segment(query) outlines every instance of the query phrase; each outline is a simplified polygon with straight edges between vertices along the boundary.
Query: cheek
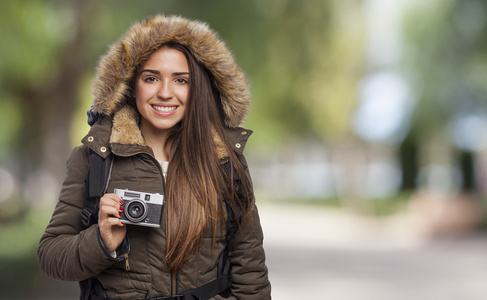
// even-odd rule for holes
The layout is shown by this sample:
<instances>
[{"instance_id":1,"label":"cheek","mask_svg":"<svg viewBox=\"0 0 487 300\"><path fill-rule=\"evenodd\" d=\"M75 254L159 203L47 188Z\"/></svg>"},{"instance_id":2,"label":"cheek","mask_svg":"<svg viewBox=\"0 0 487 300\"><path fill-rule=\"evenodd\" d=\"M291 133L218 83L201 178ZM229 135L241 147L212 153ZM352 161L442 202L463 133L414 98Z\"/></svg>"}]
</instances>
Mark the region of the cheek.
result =
<instances>
[{"instance_id":1,"label":"cheek","mask_svg":"<svg viewBox=\"0 0 487 300\"><path fill-rule=\"evenodd\" d=\"M189 99L189 88L187 89L183 89L178 92L178 98L183 104L187 104L187 103Z\"/></svg>"},{"instance_id":2,"label":"cheek","mask_svg":"<svg viewBox=\"0 0 487 300\"><path fill-rule=\"evenodd\" d=\"M153 88L151 87L137 85L135 89L134 90L134 98L136 98L137 103L141 103L150 99L154 93Z\"/></svg>"},{"instance_id":3,"label":"cheek","mask_svg":"<svg viewBox=\"0 0 487 300\"><path fill-rule=\"evenodd\" d=\"M135 99L136 106L139 112L142 112L142 101L139 96L138 98L136 94L135 97L136 101Z\"/></svg>"},{"instance_id":4,"label":"cheek","mask_svg":"<svg viewBox=\"0 0 487 300\"><path fill-rule=\"evenodd\" d=\"M134 95L136 106L139 112L143 113L144 109L147 109L146 105L148 100L150 99L148 91L143 89L137 89L134 91Z\"/></svg>"}]
</instances>

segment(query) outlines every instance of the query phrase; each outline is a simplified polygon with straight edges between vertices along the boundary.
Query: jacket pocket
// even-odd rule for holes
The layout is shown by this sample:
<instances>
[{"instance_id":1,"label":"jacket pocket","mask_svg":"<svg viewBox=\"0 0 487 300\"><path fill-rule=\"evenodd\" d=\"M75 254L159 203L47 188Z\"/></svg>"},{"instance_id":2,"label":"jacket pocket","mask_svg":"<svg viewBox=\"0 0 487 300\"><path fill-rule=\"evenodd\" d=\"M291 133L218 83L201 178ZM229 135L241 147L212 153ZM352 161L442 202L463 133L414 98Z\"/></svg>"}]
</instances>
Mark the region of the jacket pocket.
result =
<instances>
[{"instance_id":1,"label":"jacket pocket","mask_svg":"<svg viewBox=\"0 0 487 300\"><path fill-rule=\"evenodd\" d=\"M127 299L133 300L146 299L146 296L147 292L145 291L130 289L131 290L127 290L107 291L106 293L109 299L117 299L123 300Z\"/></svg>"},{"instance_id":2,"label":"jacket pocket","mask_svg":"<svg viewBox=\"0 0 487 300\"><path fill-rule=\"evenodd\" d=\"M150 274L150 270L148 258L147 245L147 240L146 233L141 226L133 225L124 225L127 226L127 231L128 239L130 242L130 252L126 256L125 254L125 259L120 261L115 264L116 267L124 271L137 273L140 274Z\"/></svg>"},{"instance_id":3,"label":"jacket pocket","mask_svg":"<svg viewBox=\"0 0 487 300\"><path fill-rule=\"evenodd\" d=\"M223 298L222 296L218 295L217 295L212 298L209 299L212 300L238 300L235 297L231 296L227 298Z\"/></svg>"}]
</instances>

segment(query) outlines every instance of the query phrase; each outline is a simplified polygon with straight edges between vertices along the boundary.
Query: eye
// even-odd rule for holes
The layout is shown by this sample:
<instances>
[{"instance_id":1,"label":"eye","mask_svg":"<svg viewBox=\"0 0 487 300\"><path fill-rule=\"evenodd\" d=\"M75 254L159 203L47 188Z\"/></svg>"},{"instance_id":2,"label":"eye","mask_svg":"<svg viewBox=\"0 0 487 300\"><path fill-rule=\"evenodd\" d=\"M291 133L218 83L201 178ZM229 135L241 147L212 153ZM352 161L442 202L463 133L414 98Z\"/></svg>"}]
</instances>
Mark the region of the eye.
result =
<instances>
[{"instance_id":1,"label":"eye","mask_svg":"<svg viewBox=\"0 0 487 300\"><path fill-rule=\"evenodd\" d=\"M148 82L151 83L157 81L157 78L153 76L149 76L145 78L144 81L144 82Z\"/></svg>"},{"instance_id":2,"label":"eye","mask_svg":"<svg viewBox=\"0 0 487 300\"><path fill-rule=\"evenodd\" d=\"M176 82L180 84L185 84L189 83L189 80L185 78L178 78L177 77Z\"/></svg>"}]
</instances>

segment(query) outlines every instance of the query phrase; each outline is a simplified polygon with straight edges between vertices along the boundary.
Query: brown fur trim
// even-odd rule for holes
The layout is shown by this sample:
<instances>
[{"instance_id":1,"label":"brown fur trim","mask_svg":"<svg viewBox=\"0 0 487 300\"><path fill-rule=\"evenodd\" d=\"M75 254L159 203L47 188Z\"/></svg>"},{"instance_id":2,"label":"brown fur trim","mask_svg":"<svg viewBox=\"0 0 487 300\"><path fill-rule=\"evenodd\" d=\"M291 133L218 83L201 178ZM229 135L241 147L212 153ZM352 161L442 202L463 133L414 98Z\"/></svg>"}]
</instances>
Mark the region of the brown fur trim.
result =
<instances>
[{"instance_id":1,"label":"brown fur trim","mask_svg":"<svg viewBox=\"0 0 487 300\"><path fill-rule=\"evenodd\" d=\"M150 55L164 44L170 42L177 42L187 47L196 59L212 73L217 87L220 91L223 110L225 115L224 122L226 126L235 127L242 123L248 111L250 104L250 94L248 81L246 77L236 64L232 54L214 32L204 23L196 21L192 21L179 17L167 17L158 15L141 23L137 23L129 29L123 38L111 46L107 54L101 58L97 70L97 76L93 84L94 104L94 110L110 116L122 107L132 92L130 86L138 68L148 59Z\"/></svg>"},{"instance_id":2,"label":"brown fur trim","mask_svg":"<svg viewBox=\"0 0 487 300\"><path fill-rule=\"evenodd\" d=\"M145 145L145 141L140 130L139 124L140 116L136 110L130 105L126 105L116 112L113 118L113 123L110 143ZM222 159L228 157L228 151L223 141L216 131L212 128L212 134L218 159Z\"/></svg>"},{"instance_id":3,"label":"brown fur trim","mask_svg":"<svg viewBox=\"0 0 487 300\"><path fill-rule=\"evenodd\" d=\"M111 133L110 143L145 145L145 140L142 135L139 126L139 113L128 104L121 109L116 112L113 118L112 135Z\"/></svg>"},{"instance_id":4,"label":"brown fur trim","mask_svg":"<svg viewBox=\"0 0 487 300\"><path fill-rule=\"evenodd\" d=\"M228 157L229 155L227 148L224 143L219 134L212 128L212 134L215 147L215 150L217 154L217 157L220 159Z\"/></svg>"}]
</instances>

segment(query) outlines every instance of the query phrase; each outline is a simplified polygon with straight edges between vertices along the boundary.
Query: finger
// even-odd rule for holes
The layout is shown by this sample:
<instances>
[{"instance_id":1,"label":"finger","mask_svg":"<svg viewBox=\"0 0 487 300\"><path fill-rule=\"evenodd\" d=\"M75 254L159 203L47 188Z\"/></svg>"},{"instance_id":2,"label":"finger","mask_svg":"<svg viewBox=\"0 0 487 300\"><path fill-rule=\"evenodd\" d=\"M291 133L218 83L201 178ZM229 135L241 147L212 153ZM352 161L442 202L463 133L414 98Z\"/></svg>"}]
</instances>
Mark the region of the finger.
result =
<instances>
[{"instance_id":1,"label":"finger","mask_svg":"<svg viewBox=\"0 0 487 300\"><path fill-rule=\"evenodd\" d=\"M100 212L100 214L105 214L99 216L104 217L111 215L115 216L115 217L119 214L116 212L120 212L123 211L123 207L120 206L123 202L119 197L114 194L105 194L100 200L99 208Z\"/></svg>"},{"instance_id":2,"label":"finger","mask_svg":"<svg viewBox=\"0 0 487 300\"><path fill-rule=\"evenodd\" d=\"M100 212L98 223L100 230L105 231L111 231L110 228L114 226L122 226L124 225L122 221L120 220L121 214L121 213L113 209L111 213L110 210L108 213L104 212Z\"/></svg>"},{"instance_id":3,"label":"finger","mask_svg":"<svg viewBox=\"0 0 487 300\"><path fill-rule=\"evenodd\" d=\"M124 223L118 218L108 218L106 221L110 227L116 226L120 226L120 227L124 226Z\"/></svg>"},{"instance_id":4,"label":"finger","mask_svg":"<svg viewBox=\"0 0 487 300\"><path fill-rule=\"evenodd\" d=\"M105 194L100 200L100 206L104 205L113 206L118 206L122 204L124 202L115 194Z\"/></svg>"},{"instance_id":5,"label":"finger","mask_svg":"<svg viewBox=\"0 0 487 300\"><path fill-rule=\"evenodd\" d=\"M103 205L105 206L100 207L100 217L105 218L112 217L116 218L120 218L121 216L121 208L119 205L118 207Z\"/></svg>"}]
</instances>

